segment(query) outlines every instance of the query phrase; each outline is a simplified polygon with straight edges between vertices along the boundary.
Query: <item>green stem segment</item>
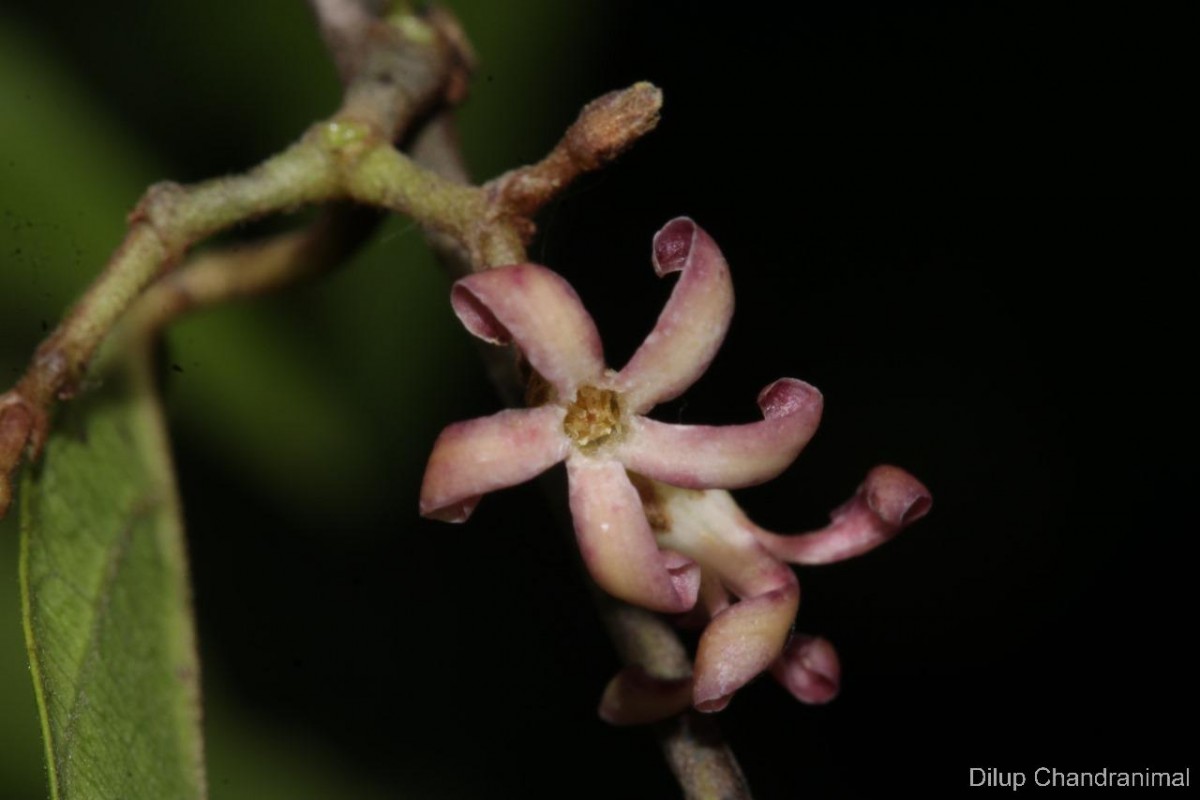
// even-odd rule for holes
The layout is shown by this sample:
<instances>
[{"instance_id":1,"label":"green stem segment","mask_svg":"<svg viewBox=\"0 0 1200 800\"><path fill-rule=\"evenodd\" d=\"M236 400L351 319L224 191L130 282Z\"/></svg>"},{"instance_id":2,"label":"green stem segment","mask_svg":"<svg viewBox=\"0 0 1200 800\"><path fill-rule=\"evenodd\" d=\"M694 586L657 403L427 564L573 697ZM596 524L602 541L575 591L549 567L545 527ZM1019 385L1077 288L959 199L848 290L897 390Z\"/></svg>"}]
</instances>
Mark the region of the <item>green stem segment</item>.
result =
<instances>
[{"instance_id":1,"label":"green stem segment","mask_svg":"<svg viewBox=\"0 0 1200 800\"><path fill-rule=\"evenodd\" d=\"M482 187L470 186L457 149L448 112L435 115L414 137L415 162L392 145L437 98L452 104L462 96L472 56L457 23L443 11L417 12L411 2L392 2L384 19L370 18L354 0L309 0L347 87L342 109L332 118L315 126L298 142L244 175L215 179L188 188L168 182L151 187L130 216L130 231L99 277L40 348L16 388L0 397L0 518L11 503L11 476L27 448L37 455L45 442L51 405L72 395L101 343L122 319L120 338L108 352L145 353L150 341L166 324L192 309L266 291L336 264L365 234L362 212L336 207L307 231L290 233L263 243L200 256L173 272L192 244L246 220L308 204L346 200L407 214L422 226L454 272L465 273L526 260L525 246L535 231L531 216L579 175L605 165L657 124L662 93L646 82L602 97L587 106L551 153L537 164L509 172ZM734 756L720 741L711 722L689 714L661 725L658 732L668 761L689 798L749 798ZM623 658L659 674L686 673L690 668L679 640L658 618L639 610L607 601L602 612ZM493 362L493 375L505 396L520 398L522 391L511 358Z\"/></svg>"},{"instance_id":2,"label":"green stem segment","mask_svg":"<svg viewBox=\"0 0 1200 800\"><path fill-rule=\"evenodd\" d=\"M667 763L688 800L750 800L751 792L734 754L722 738L713 718L690 711L655 726L656 735ZM638 136L652 128L662 101L657 89L644 83L590 103L574 127L549 156L538 164L508 173L488 184L489 196L511 196L515 205L537 208L555 193L555 182L590 168L590 151L577 143L586 136L576 127L599 109L618 110ZM650 673L662 677L686 677L692 673L688 655L675 631L658 615L620 602L602 593L592 584L595 603L623 663L641 666ZM457 139L452 116L447 113L432 119L414 139L413 156L421 164L458 184L469 183L469 176L456 144ZM523 245L505 261L492 262L464 248L457 239L434 232L426 232L431 245L451 275L460 276L501 264L524 261ZM509 405L521 405L527 385L512 354L494 346L480 349L496 390ZM607 133L590 140L604 143L610 158L624 149L621 137ZM548 500L567 526L568 513L562 503L562 488L556 485ZM592 118L606 129L613 118L601 113ZM572 154L572 131L577 135L575 150ZM555 163L563 170L554 175Z\"/></svg>"},{"instance_id":3,"label":"green stem segment","mask_svg":"<svg viewBox=\"0 0 1200 800\"><path fill-rule=\"evenodd\" d=\"M343 199L353 193L346 187L358 187L364 201L405 213L422 223L463 236L469 225L454 203L466 202L479 209L483 192L454 186L451 198L436 177L411 165L390 144L438 97L456 82L469 57L458 53L457 30L443 14L426 17L397 13L359 28L360 41L338 40L344 52L363 52L353 60L360 70L349 78L344 106L331 120L315 125L300 141L245 174L212 180L188 187L166 182L150 188L129 217L130 231L95 282L37 350L28 369L14 388L0 397L0 518L12 502L11 478L27 448L35 457L45 444L50 410L56 401L72 397L102 341L143 291L179 262L193 244L234 225L259 217L304 205ZM276 263L246 280L207 280L206 287L227 286L231 294L244 293L260 278L264 289L290 278L297 260L282 257L289 244L263 250ZM225 289L208 292L206 302L219 302ZM249 259L234 259L231 271ZM205 282L203 275L188 280Z\"/></svg>"},{"instance_id":4,"label":"green stem segment","mask_svg":"<svg viewBox=\"0 0 1200 800\"><path fill-rule=\"evenodd\" d=\"M136 297L165 270L178 261L192 244L240 222L305 203L329 198L338 188L336 162L309 137L244 175L212 180L187 188L169 182L152 186L130 216L131 230L102 273L48 339L39 347L33 364L16 388L28 402L45 409L55 400L71 396L99 344Z\"/></svg>"}]
</instances>

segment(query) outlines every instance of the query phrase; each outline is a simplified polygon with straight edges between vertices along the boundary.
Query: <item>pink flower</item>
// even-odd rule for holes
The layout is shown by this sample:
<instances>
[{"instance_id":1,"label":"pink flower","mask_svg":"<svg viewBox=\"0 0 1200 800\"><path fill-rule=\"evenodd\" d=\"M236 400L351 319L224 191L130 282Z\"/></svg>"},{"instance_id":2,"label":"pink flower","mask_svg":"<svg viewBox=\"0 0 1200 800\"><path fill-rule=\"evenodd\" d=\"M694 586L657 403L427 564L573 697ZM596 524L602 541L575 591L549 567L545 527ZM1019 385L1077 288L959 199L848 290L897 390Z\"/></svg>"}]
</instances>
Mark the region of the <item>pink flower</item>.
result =
<instances>
[{"instance_id":1,"label":"pink flower","mask_svg":"<svg viewBox=\"0 0 1200 800\"><path fill-rule=\"evenodd\" d=\"M666 542L662 552L629 471L672 487L693 490L749 486L773 478L790 464L815 432L822 411L822 395L807 383L785 377L768 386L757 396L763 421L722 427L665 424L645 416L655 405L680 395L706 370L724 337L733 311L733 294L727 264L712 239L688 218L670 221L653 239L653 265L660 276L679 271L680 277L654 328L626 366L617 373L607 368L594 322L569 284L553 271L533 263L504 267L463 278L454 285L451 298L456 314L472 334L494 344L514 343L548 389L548 401L534 408L511 410L449 426L439 437L430 456L421 491L421 514L458 523L467 519L483 494L529 480L559 462L566 461L575 531L587 569L599 586L618 598L656 611L683 612L693 607L700 589L700 569ZM778 600L762 599L757 605L776 604L771 613L795 612L796 599L785 590Z\"/></svg>"},{"instance_id":2,"label":"pink flower","mask_svg":"<svg viewBox=\"0 0 1200 800\"><path fill-rule=\"evenodd\" d=\"M776 476L791 463L815 432L823 408L820 392L802 381L784 378L763 389L758 398L764 421L723 427L669 425L644 416L657 404L678 396L704 372L723 339L732 313L733 295L727 265L713 241L689 219L675 219L655 235L652 260L659 276L680 271L680 278L653 331L621 372L607 369L595 325L567 281L545 267L529 264L501 268L459 280L451 291L454 310L471 333L494 344L515 343L535 373L535 387L544 404L451 425L441 434L430 457L421 492L421 514L459 523L467 518L484 493L526 481L561 461L566 461L574 526L585 563L597 584L618 598L659 612L691 612L704 623L692 677L663 679L635 666L620 672L608 685L600 706L601 717L618 724L652 722L693 706L705 712L723 709L737 690L768 668L795 697L810 703L825 703L839 692L840 668L834 647L824 639L790 633L800 600L799 584L789 564L822 564L867 552L928 512L931 495L919 481L897 467L875 467L851 500L833 512L830 526L808 534L780 537L749 522L725 489L752 485Z\"/></svg>"},{"instance_id":3,"label":"pink flower","mask_svg":"<svg viewBox=\"0 0 1200 800\"><path fill-rule=\"evenodd\" d=\"M748 520L726 491L685 491L653 481L639 485L661 545L692 559L701 569L698 612L710 621L700 638L692 680L658 680L636 667L623 670L609 684L600 705L600 716L616 724L639 724L667 717L692 704L703 712L723 709L738 689L767 669L796 697L806 703L827 703L839 692L840 668L836 652L827 640L800 634L788 638L799 603L799 584L787 562L810 565L829 563L859 555L881 544L927 513L932 503L928 489L905 471L889 465L873 468L853 497L831 514L831 524L817 531L784 537L767 531Z\"/></svg>"}]
</instances>

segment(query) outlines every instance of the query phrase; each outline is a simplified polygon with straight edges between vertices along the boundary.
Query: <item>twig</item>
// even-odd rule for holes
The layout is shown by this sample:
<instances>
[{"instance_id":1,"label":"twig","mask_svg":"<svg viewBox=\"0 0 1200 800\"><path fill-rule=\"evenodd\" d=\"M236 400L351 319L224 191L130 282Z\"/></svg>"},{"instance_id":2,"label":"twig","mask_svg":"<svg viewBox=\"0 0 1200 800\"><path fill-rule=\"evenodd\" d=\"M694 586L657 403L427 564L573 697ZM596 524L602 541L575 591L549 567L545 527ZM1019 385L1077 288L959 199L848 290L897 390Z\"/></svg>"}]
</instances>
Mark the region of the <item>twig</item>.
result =
<instances>
[{"instance_id":1,"label":"twig","mask_svg":"<svg viewBox=\"0 0 1200 800\"><path fill-rule=\"evenodd\" d=\"M46 439L50 409L56 401L72 397L100 343L143 290L181 260L192 244L236 223L310 203L342 199L350 192L464 236L467 223L447 218L447 192L461 202L484 203L482 190L447 185L445 192L427 172L417 170L393 149L392 142L423 112L460 79L471 58L456 48L461 32L442 14L419 16L396 13L386 20L372 20L370 26L343 25L334 46L354 49L353 35L362 37L356 46L364 51L360 71L349 78L344 105L331 119L315 125L295 144L244 175L215 179L188 187L169 182L151 186L129 217L130 231L102 273L37 350L28 369L12 390L0 396L0 518L11 504L11 477L26 450L36 458ZM317 8L319 16L343 5L330 3ZM411 181L412 187L394 185Z\"/></svg>"},{"instance_id":2,"label":"twig","mask_svg":"<svg viewBox=\"0 0 1200 800\"><path fill-rule=\"evenodd\" d=\"M359 71L363 51L361 45L374 18L359 0L309 0L309 4L316 17L320 33L337 67L343 83L348 84Z\"/></svg>"},{"instance_id":3,"label":"twig","mask_svg":"<svg viewBox=\"0 0 1200 800\"><path fill-rule=\"evenodd\" d=\"M641 81L627 89L606 94L585 106L578 118L551 152L537 164L512 170L484 185L496 198L496 202L516 215L528 218L538 211L545 203L583 173L595 170L615 159L658 124L663 95L655 85Z\"/></svg>"},{"instance_id":4,"label":"twig","mask_svg":"<svg viewBox=\"0 0 1200 800\"><path fill-rule=\"evenodd\" d=\"M381 218L378 212L357 206L337 205L326 210L318 220L305 230L289 232L261 242L234 246L197 255L180 268L164 276L143 293L129 309L112 335L117 349L137 341L151 339L172 322L190 312L237 299L261 295L336 267L374 231Z\"/></svg>"},{"instance_id":5,"label":"twig","mask_svg":"<svg viewBox=\"0 0 1200 800\"><path fill-rule=\"evenodd\" d=\"M532 235L533 225L527 218L580 174L605 164L654 127L661 104L661 92L649 84L638 84L627 90L613 93L589 104L549 157L535 165L512 171L486 185L493 202L506 203L523 217L528 226L524 235ZM689 711L654 727L665 757L687 800L750 800L751 793L732 750L723 741L713 718ZM598 591L593 592L600 614L622 660L628 665L639 665L658 677L683 677L691 674L691 664L677 635L663 619L649 612L617 601ZM452 114L442 113L425 126L416 136L411 154L418 163L456 183L467 184L470 179L460 153ZM519 405L526 391L514 353L489 346L481 350L494 384L507 405ZM452 275L461 276L493 265L474 257L453 239L435 231L426 233L431 245ZM552 502L562 503L561 493L555 492ZM525 260L523 249L513 261Z\"/></svg>"},{"instance_id":6,"label":"twig","mask_svg":"<svg viewBox=\"0 0 1200 800\"><path fill-rule=\"evenodd\" d=\"M421 224L454 273L462 274L526 260L525 248L535 231L531 216L582 173L602 167L656 125L661 99L660 91L645 82L601 98L587 106L551 153L537 164L509 172L482 187L471 186L458 152L449 111L434 117L414 139L414 161L392 146L436 100L451 104L462 97L473 57L460 30L449 15L436 9L419 14L408 1L392 0L385 18L374 16L357 0L309 0L346 87L344 103L333 117L312 127L298 143L244 175L218 179L190 187L165 182L151 188L130 216L130 232L98 279L40 348L18 386L0 397L0 517L10 504L10 479L25 449L36 455L45 441L48 415L55 401L71 396L101 342L124 315L126 345L144 344L164 325L191 309L267 290L337 263L363 235L353 212L335 209L309 231L287 234L267 242L199 256L174 273L168 272L195 242L241 221L308 203L347 199L406 213ZM690 713L659 726L660 742L687 798L735 800L750 796L733 756L721 742L711 721ZM609 600L601 604L603 616L623 659L658 675L685 675L691 669L680 641L664 622L651 614ZM493 360L493 378L510 401L523 395L523 383L511 357Z\"/></svg>"}]
</instances>

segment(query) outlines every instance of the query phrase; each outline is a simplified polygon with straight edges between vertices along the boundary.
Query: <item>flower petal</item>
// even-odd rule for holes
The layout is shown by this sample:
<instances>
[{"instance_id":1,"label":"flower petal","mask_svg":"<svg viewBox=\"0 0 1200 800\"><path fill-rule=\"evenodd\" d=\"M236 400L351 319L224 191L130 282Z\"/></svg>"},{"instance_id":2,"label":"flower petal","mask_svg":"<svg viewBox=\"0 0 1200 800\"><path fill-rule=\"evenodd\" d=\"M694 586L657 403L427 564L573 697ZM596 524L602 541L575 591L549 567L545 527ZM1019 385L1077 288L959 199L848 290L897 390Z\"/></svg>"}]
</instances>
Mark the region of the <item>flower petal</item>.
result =
<instances>
[{"instance_id":1,"label":"flower petal","mask_svg":"<svg viewBox=\"0 0 1200 800\"><path fill-rule=\"evenodd\" d=\"M699 630L705 628L712 618L729 607L731 600L729 591L714 572L701 566L700 581L697 602L693 608L685 614L675 618L673 622L677 627L687 630Z\"/></svg>"},{"instance_id":2,"label":"flower petal","mask_svg":"<svg viewBox=\"0 0 1200 800\"><path fill-rule=\"evenodd\" d=\"M799 587L794 577L788 584L770 592L740 601L714 617L700 640L695 662L694 705L699 711L719 711L727 705L734 693L778 659L784 647L799 604Z\"/></svg>"},{"instance_id":3,"label":"flower petal","mask_svg":"<svg viewBox=\"0 0 1200 800\"><path fill-rule=\"evenodd\" d=\"M612 725L636 725L657 722L679 714L692 704L692 678L688 677L668 679L651 676L640 666L636 665L622 669L606 686L598 710L599 717Z\"/></svg>"},{"instance_id":4,"label":"flower petal","mask_svg":"<svg viewBox=\"0 0 1200 800\"><path fill-rule=\"evenodd\" d=\"M562 431L563 409L557 406L544 406L533 409L505 410L494 415L457 423L447 427L438 437L427 464L420 495L420 514L450 522L461 522L467 520L482 494L529 480L565 458L569 444Z\"/></svg>"},{"instance_id":5,"label":"flower petal","mask_svg":"<svg viewBox=\"0 0 1200 800\"><path fill-rule=\"evenodd\" d=\"M728 606L728 593L732 592L741 599L767 593L796 581L792 568L781 562L759 543L749 528L745 515L729 493L721 490L690 491L643 479L647 488L642 495L644 503L653 502L659 516L661 529L655 531L659 545L694 560L703 570L698 608L706 607L711 618Z\"/></svg>"},{"instance_id":6,"label":"flower petal","mask_svg":"<svg viewBox=\"0 0 1200 800\"><path fill-rule=\"evenodd\" d=\"M797 633L786 647L782 656L772 665L771 670L776 679L800 701L811 704L824 704L835 698L840 688L840 663L835 649L826 639Z\"/></svg>"},{"instance_id":7,"label":"flower petal","mask_svg":"<svg viewBox=\"0 0 1200 800\"><path fill-rule=\"evenodd\" d=\"M759 394L758 402L766 418L761 422L727 426L691 426L667 424L641 417L632 417L629 435L617 445L616 455L629 469L671 485L687 488L736 488L757 484L775 477L792 462L814 434L819 423L823 405L821 392L803 381L785 378L772 383Z\"/></svg>"},{"instance_id":8,"label":"flower petal","mask_svg":"<svg viewBox=\"0 0 1200 800\"><path fill-rule=\"evenodd\" d=\"M451 295L453 309L466 328L475 336L495 344L515 343L535 370L554 386L565 402L572 399L579 384L595 382L605 370L602 346L595 324L570 284L555 272L536 264L522 264L497 268L463 278L454 284Z\"/></svg>"},{"instance_id":9,"label":"flower petal","mask_svg":"<svg viewBox=\"0 0 1200 800\"><path fill-rule=\"evenodd\" d=\"M923 484L903 469L882 464L872 469L853 497L831 514L831 523L823 529L800 535L781 536L761 529L751 523L746 526L764 547L780 558L798 564L824 564L838 561L862 554L889 540L905 527L924 516L931 507L931 494Z\"/></svg>"},{"instance_id":10,"label":"flower petal","mask_svg":"<svg viewBox=\"0 0 1200 800\"><path fill-rule=\"evenodd\" d=\"M657 404L678 396L700 377L707 368L724 338L732 315L734 303L733 290L726 262L714 240L689 218L681 217L671 221L656 234L653 245L653 265L659 277L680 270L681 275L654 328L616 379L616 387L623 395L631 413L643 413Z\"/></svg>"},{"instance_id":11,"label":"flower petal","mask_svg":"<svg viewBox=\"0 0 1200 800\"><path fill-rule=\"evenodd\" d=\"M617 598L652 610L676 613L686 611L694 605L699 587L699 569L695 564L674 554L668 555L659 550L643 509L639 495L618 461L574 454L567 461L570 490L570 506L582 555L592 577L601 588Z\"/></svg>"}]
</instances>

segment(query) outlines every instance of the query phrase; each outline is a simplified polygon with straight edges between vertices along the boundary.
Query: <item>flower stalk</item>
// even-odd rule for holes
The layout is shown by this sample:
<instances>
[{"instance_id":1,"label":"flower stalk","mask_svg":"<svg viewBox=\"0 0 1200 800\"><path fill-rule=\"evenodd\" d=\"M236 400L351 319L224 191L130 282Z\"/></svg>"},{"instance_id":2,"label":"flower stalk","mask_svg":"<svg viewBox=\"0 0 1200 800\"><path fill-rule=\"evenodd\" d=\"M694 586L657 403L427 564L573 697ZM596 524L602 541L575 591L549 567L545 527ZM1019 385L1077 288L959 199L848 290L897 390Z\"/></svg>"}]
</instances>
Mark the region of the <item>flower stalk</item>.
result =
<instances>
[{"instance_id":1,"label":"flower stalk","mask_svg":"<svg viewBox=\"0 0 1200 800\"><path fill-rule=\"evenodd\" d=\"M530 404L447 427L434 447L421 491L421 514L454 522L466 521L483 494L524 481L564 462L570 487L567 499L584 564L599 588L630 606L603 599L604 618L627 665L604 690L599 715L616 724L659 723L664 750L688 797L749 797L733 755L715 738L712 722L688 710L719 711L753 677L768 671L803 702L824 703L837 694L840 670L835 650L825 639L791 632L800 600L799 582L787 563L820 564L858 555L885 541L929 510L929 492L912 477L895 467L878 467L824 529L797 536L775 535L750 523L725 490L762 483L786 470L815 433L824 405L819 390L795 378L780 378L758 393L761 420L732 426L670 425L648 416L655 406L681 395L707 368L724 338L735 305L728 265L712 238L689 218L672 219L655 237L651 259L658 276L679 275L655 328L622 370L608 368L594 323L568 282L547 268L525 262L537 211L580 175L604 166L656 126L663 97L645 82L592 101L547 157L476 187L467 180L453 137L452 107L463 97L473 57L463 34L449 14L396 1L379 17L354 0L310 0L345 85L344 103L332 117L311 127L295 144L246 173L189 186L164 183L151 187L129 216L129 234L96 281L41 346L17 386L0 397L0 517L11 500L11 478L25 454L36 458L44 443L53 405L75 394L101 344L143 348L171 321L195 309L273 290L336 265L373 229L379 208L415 219L458 276L450 302L473 336L513 348L488 357L504 395ZM313 226L262 242L187 257L194 244L233 225L311 203L331 206ZM693 668L679 640L662 619L648 612L684 614L705 625ZM411 154L396 148L402 137L413 141Z\"/></svg>"},{"instance_id":2,"label":"flower stalk","mask_svg":"<svg viewBox=\"0 0 1200 800\"><path fill-rule=\"evenodd\" d=\"M535 228L527 216L569 183L585 166L599 167L648 129L644 120L624 140L612 133L613 123L605 113L585 112L584 128L606 128L608 137L594 137L598 152L576 144L569 159L553 158L555 166L537 165L532 170L557 188L539 192L537 202L518 192L520 208L510 208L508 191L456 182L420 165L392 145L434 104L451 105L461 99L472 57L460 28L449 14L436 8L424 13L397 11L383 19L363 20L355 2L314 2L326 39L334 44L338 62L358 64L358 71L349 75L343 107L328 120L316 124L295 144L246 173L185 186L165 181L150 188L129 215L130 231L103 271L37 350L25 373L0 401L0 517L6 513L12 499L12 476L26 453L36 458L45 442L52 405L75 394L99 345L152 283L172 274L194 244L235 225L300 206L349 200L406 215L465 250L475 269L520 260ZM283 270L284 252L296 246L285 243L251 248L276 266L262 271L261 289L253 276L204 281L229 287L212 293L199 306L269 289L307 274L306 266ZM603 100L627 118L634 118L649 94L656 116L659 94L642 83L630 91L637 101ZM231 274L253 260L245 250L224 271ZM587 141L577 122L568 138ZM209 257L205 274L221 272Z\"/></svg>"},{"instance_id":3,"label":"flower stalk","mask_svg":"<svg viewBox=\"0 0 1200 800\"><path fill-rule=\"evenodd\" d=\"M99 345L147 287L177 266L195 243L237 224L304 205L340 200L354 195L347 187L370 182L363 173L376 165L362 158L371 152L393 149L391 143L454 82L450 78L465 69L465 57L456 50L454 35L439 33L437 24L449 25L443 13L429 20L414 17L415 24L401 25L399 19L370 21L357 44L372 69L360 71L349 80L344 106L327 121L315 125L295 144L245 174L209 180L189 187L165 181L150 188L129 215L129 232L100 275L42 344L14 388L0 396L0 508L0 517L6 513L12 499L11 478L26 452L35 459L44 445L53 405L74 395ZM390 203L423 222L444 214L444 191L428 197L415 191L392 190ZM381 169L374 182L410 182L427 189L431 180L447 184L425 170Z\"/></svg>"},{"instance_id":4,"label":"flower stalk","mask_svg":"<svg viewBox=\"0 0 1200 800\"><path fill-rule=\"evenodd\" d=\"M522 261L535 228L531 216L580 174L604 166L656 125L662 93L645 82L590 103L553 151L544 159L475 188L467 179L453 133L452 106L463 98L473 55L454 18L437 8L417 10L416 4L395 1L381 17L356 0L309 0L346 89L342 107L326 121L314 125L296 144L245 174L184 186L167 182L151 187L129 216L130 230L104 271L39 348L22 378L0 398L0 517L10 506L12 477L24 457L36 458L44 444L53 407L75 393L102 343L108 340L112 350L145 348L164 327L188 312L234 299L263 293L336 266L366 237L379 217L362 206L404 213L418 222L458 275ZM705 721L680 718L665 724L661 736L667 757L688 797L749 797L735 761ZM660 619L639 609L607 603L606 620L626 660L685 675L689 664L677 637ZM192 247L207 237L245 221L307 204L332 204L311 227L259 242L188 256ZM514 375L511 361L498 357L495 375ZM393 146L403 138L412 142L411 157ZM519 394L519 382L506 379L504 387Z\"/></svg>"}]
</instances>

